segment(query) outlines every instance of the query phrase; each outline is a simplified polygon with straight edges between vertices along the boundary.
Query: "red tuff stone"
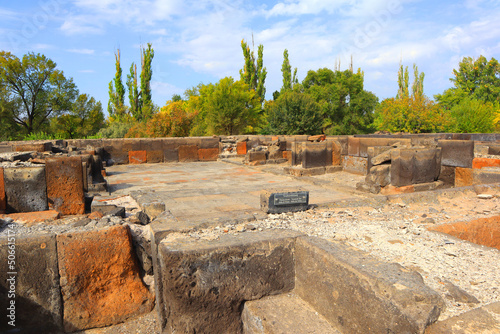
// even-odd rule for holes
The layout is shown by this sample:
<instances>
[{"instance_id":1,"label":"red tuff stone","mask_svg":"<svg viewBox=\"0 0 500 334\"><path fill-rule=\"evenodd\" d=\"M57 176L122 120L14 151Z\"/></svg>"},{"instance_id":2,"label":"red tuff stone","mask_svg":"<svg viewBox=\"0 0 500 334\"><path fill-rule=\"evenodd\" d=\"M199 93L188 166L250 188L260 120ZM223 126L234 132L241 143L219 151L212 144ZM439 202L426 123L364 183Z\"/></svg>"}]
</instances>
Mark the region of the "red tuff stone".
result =
<instances>
[{"instance_id":1,"label":"red tuff stone","mask_svg":"<svg viewBox=\"0 0 500 334\"><path fill-rule=\"evenodd\" d=\"M237 154L240 155L246 155L247 153L247 143L246 141L242 141L237 143Z\"/></svg>"},{"instance_id":2,"label":"red tuff stone","mask_svg":"<svg viewBox=\"0 0 500 334\"><path fill-rule=\"evenodd\" d=\"M13 220L21 222L28 225L34 223L43 222L49 220L54 220L59 219L60 215L58 211L52 210L47 210L45 211L28 212L18 213L13 213L6 215L0 216L0 218L4 217L8 217L13 219Z\"/></svg>"},{"instance_id":3,"label":"red tuff stone","mask_svg":"<svg viewBox=\"0 0 500 334\"><path fill-rule=\"evenodd\" d=\"M455 187L458 187L469 186L473 184L473 170L469 168L465 168L457 167L455 169Z\"/></svg>"},{"instance_id":4,"label":"red tuff stone","mask_svg":"<svg viewBox=\"0 0 500 334\"><path fill-rule=\"evenodd\" d=\"M206 149L199 149L198 152L198 159L201 161L216 161L218 158L219 153L219 149L217 148L210 148Z\"/></svg>"},{"instance_id":5,"label":"red tuff stone","mask_svg":"<svg viewBox=\"0 0 500 334\"><path fill-rule=\"evenodd\" d=\"M140 278L138 265L133 248L129 232L126 226L120 225L105 230L57 235L57 247L64 315L64 327L66 332L106 326L122 322L129 318L148 312L153 308L154 297L148 290Z\"/></svg>"},{"instance_id":6,"label":"red tuff stone","mask_svg":"<svg viewBox=\"0 0 500 334\"><path fill-rule=\"evenodd\" d=\"M283 158L288 160L288 163L292 164L292 152L290 151L283 151L282 154L283 154Z\"/></svg>"},{"instance_id":7,"label":"red tuff stone","mask_svg":"<svg viewBox=\"0 0 500 334\"><path fill-rule=\"evenodd\" d=\"M4 213L6 209L6 203L5 188L4 179L3 168L0 168L0 213Z\"/></svg>"},{"instance_id":8,"label":"red tuff stone","mask_svg":"<svg viewBox=\"0 0 500 334\"><path fill-rule=\"evenodd\" d=\"M15 151L18 152L27 152L31 151L40 152L51 151L52 147L52 143L42 143L40 144L23 144L15 146Z\"/></svg>"},{"instance_id":9,"label":"red tuff stone","mask_svg":"<svg viewBox=\"0 0 500 334\"><path fill-rule=\"evenodd\" d=\"M445 224L428 228L432 231L436 231L448 234L452 236L478 244L499 249L500 251L500 216L493 216L495 217L483 218L467 222L462 222L449 224Z\"/></svg>"},{"instance_id":10,"label":"red tuff stone","mask_svg":"<svg viewBox=\"0 0 500 334\"><path fill-rule=\"evenodd\" d=\"M50 158L46 160L46 172L47 194L49 207L56 210L64 215L68 215L85 214L85 208L82 165L81 157L75 156L71 157Z\"/></svg>"},{"instance_id":11,"label":"red tuff stone","mask_svg":"<svg viewBox=\"0 0 500 334\"><path fill-rule=\"evenodd\" d=\"M474 158L473 161L472 168L475 169L480 169L484 167L500 167L500 159L479 158L478 158Z\"/></svg>"},{"instance_id":12,"label":"red tuff stone","mask_svg":"<svg viewBox=\"0 0 500 334\"><path fill-rule=\"evenodd\" d=\"M147 151L129 151L129 163L132 164L139 164L146 163L147 161Z\"/></svg>"},{"instance_id":13,"label":"red tuff stone","mask_svg":"<svg viewBox=\"0 0 500 334\"><path fill-rule=\"evenodd\" d=\"M161 163L163 162L164 154L162 150L148 150L147 153L147 162L150 163Z\"/></svg>"},{"instance_id":14,"label":"red tuff stone","mask_svg":"<svg viewBox=\"0 0 500 334\"><path fill-rule=\"evenodd\" d=\"M180 145L178 149L178 158L179 162L189 162L198 161L198 146L194 145Z\"/></svg>"},{"instance_id":15,"label":"red tuff stone","mask_svg":"<svg viewBox=\"0 0 500 334\"><path fill-rule=\"evenodd\" d=\"M326 135L322 134L323 135L319 135L309 136L307 140L311 142L321 142L326 140Z\"/></svg>"}]
</instances>

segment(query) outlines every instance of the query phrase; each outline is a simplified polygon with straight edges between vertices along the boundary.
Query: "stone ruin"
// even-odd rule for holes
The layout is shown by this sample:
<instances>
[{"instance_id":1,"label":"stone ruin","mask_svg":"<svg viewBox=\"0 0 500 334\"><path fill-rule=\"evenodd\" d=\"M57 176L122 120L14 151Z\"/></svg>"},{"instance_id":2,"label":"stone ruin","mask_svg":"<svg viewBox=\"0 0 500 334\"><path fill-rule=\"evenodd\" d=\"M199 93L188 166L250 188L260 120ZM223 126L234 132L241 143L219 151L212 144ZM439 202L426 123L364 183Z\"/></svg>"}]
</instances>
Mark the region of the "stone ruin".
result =
<instances>
[{"instance_id":1,"label":"stone ruin","mask_svg":"<svg viewBox=\"0 0 500 334\"><path fill-rule=\"evenodd\" d=\"M364 181L357 184L358 191L377 196L392 196L464 187L500 184L500 134L425 134L421 135L294 136L250 136L138 139L106 139L0 143L0 229L6 230L12 220L48 219L87 214L100 218L109 217L90 228L16 236L16 313L18 328L27 333L65 333L116 324L156 308L160 333L451 333L481 322L480 317L468 315L454 321L437 322L444 303L440 296L425 284L420 274L393 263L385 263L341 242L333 242L287 230L260 231L250 235L224 235L216 240L195 241L184 233L197 225L184 225L169 213L168 209L151 194L140 194L135 198L141 209L124 226L115 221L126 217L124 208L101 203L98 196L107 195L106 167L119 164L162 163L241 160L248 166L279 165L292 177L305 178L342 171L365 176ZM295 189L299 196L277 212L307 209L309 198L302 189ZM477 312L495 315L497 320L485 325L486 330L500 331L500 303L494 303ZM0 299L5 302L11 289L8 272L4 270L0 274ZM2 261L8 258L9 237L0 237ZM264 203L277 192L263 188L262 196ZM12 329L2 320L0 331ZM498 225L491 225L492 235L498 232ZM270 212L267 204L262 206L264 213ZM493 239L489 247L498 245Z\"/></svg>"}]
</instances>

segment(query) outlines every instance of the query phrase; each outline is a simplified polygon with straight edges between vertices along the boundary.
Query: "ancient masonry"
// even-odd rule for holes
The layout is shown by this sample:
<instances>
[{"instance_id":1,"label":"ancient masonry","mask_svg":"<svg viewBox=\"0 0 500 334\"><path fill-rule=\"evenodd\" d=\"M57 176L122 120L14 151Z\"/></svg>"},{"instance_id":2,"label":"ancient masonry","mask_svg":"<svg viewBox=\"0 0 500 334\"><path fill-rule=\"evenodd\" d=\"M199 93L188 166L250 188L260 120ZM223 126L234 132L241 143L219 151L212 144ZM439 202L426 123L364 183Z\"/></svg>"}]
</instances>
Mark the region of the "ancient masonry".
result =
<instances>
[{"instance_id":1,"label":"ancient masonry","mask_svg":"<svg viewBox=\"0 0 500 334\"><path fill-rule=\"evenodd\" d=\"M127 164L238 161L248 166L280 166L286 174L296 178L309 178L330 173L345 172L365 176L355 187L375 202L391 197L470 187L498 187L500 183L500 134L443 134L401 135L317 136L253 136L135 139L106 139L0 143L0 295L2 314L0 332L12 330L4 315L12 300L10 279L15 276L15 327L23 333L67 333L117 324L156 309L159 333L500 333L500 301L443 321L437 321L445 303L438 293L425 284L420 274L397 264L384 262L346 244L308 236L289 230L264 230L240 235L225 233L220 238L193 241L188 233L212 225L207 221L187 221L175 216L154 192L136 192L132 195L141 209L132 216L122 207L104 203L99 196L109 195L106 166ZM268 214L306 210L312 205L309 191L301 188L270 188L260 189L260 213L246 220L262 218ZM440 231L500 250L498 221L485 220L472 223L481 236L462 234L457 226L441 226ZM15 223L28 226L48 220L53 223L40 233L15 236L15 269L6 271L11 241L9 234ZM81 217L72 230L57 229L57 218ZM99 221L91 227L89 221Z\"/></svg>"}]
</instances>

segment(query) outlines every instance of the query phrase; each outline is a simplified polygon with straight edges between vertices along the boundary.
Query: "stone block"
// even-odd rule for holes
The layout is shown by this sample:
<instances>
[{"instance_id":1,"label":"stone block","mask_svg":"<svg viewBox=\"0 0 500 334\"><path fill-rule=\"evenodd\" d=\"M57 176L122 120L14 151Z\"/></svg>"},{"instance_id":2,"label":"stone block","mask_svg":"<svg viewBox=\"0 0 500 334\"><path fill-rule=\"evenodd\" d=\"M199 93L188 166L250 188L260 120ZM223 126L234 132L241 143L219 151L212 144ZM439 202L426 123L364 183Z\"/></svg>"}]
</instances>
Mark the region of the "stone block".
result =
<instances>
[{"instance_id":1,"label":"stone block","mask_svg":"<svg viewBox=\"0 0 500 334\"><path fill-rule=\"evenodd\" d=\"M326 135L324 134L319 135L309 136L307 139L307 141L312 142L322 142L326 140Z\"/></svg>"},{"instance_id":2,"label":"stone block","mask_svg":"<svg viewBox=\"0 0 500 334\"><path fill-rule=\"evenodd\" d=\"M130 151L128 152L129 158L129 163L132 164L139 164L146 163L147 161L147 151Z\"/></svg>"},{"instance_id":3,"label":"stone block","mask_svg":"<svg viewBox=\"0 0 500 334\"><path fill-rule=\"evenodd\" d=\"M201 161L217 161L219 153L219 149L218 147L216 148L202 148L198 149L198 159Z\"/></svg>"},{"instance_id":4,"label":"stone block","mask_svg":"<svg viewBox=\"0 0 500 334\"><path fill-rule=\"evenodd\" d=\"M290 164L292 163L292 152L290 151L283 151L282 154L283 158L287 160L289 165Z\"/></svg>"},{"instance_id":5,"label":"stone block","mask_svg":"<svg viewBox=\"0 0 500 334\"><path fill-rule=\"evenodd\" d=\"M31 167L9 168L4 168L4 178L5 192L8 212L22 212L43 211L48 209L47 198L47 191L45 171L45 167ZM80 179L81 177L81 169L80 171Z\"/></svg>"},{"instance_id":6,"label":"stone block","mask_svg":"<svg viewBox=\"0 0 500 334\"><path fill-rule=\"evenodd\" d=\"M309 205L309 192L299 188L292 188L288 189L276 189L262 190L260 194L260 209L266 213L271 213L294 212L307 210Z\"/></svg>"},{"instance_id":7,"label":"stone block","mask_svg":"<svg viewBox=\"0 0 500 334\"><path fill-rule=\"evenodd\" d=\"M369 184L375 184L384 187L390 184L391 176L391 165L381 165L377 166L373 166L370 170L370 171L366 177L365 182Z\"/></svg>"},{"instance_id":8,"label":"stone block","mask_svg":"<svg viewBox=\"0 0 500 334\"><path fill-rule=\"evenodd\" d=\"M455 167L445 166L441 166L441 171L438 179L443 182L445 187L454 187L455 185Z\"/></svg>"},{"instance_id":9,"label":"stone block","mask_svg":"<svg viewBox=\"0 0 500 334\"><path fill-rule=\"evenodd\" d=\"M473 184L473 172L472 168L466 168L456 167L455 170L455 187L459 187L470 186Z\"/></svg>"},{"instance_id":10,"label":"stone block","mask_svg":"<svg viewBox=\"0 0 500 334\"><path fill-rule=\"evenodd\" d=\"M331 165L331 162L327 163L332 159L328 157L327 142L316 143L310 142L304 142L302 150L302 168L326 167L327 165Z\"/></svg>"},{"instance_id":11,"label":"stone block","mask_svg":"<svg viewBox=\"0 0 500 334\"><path fill-rule=\"evenodd\" d=\"M259 300L245 302L242 314L243 329L243 333L248 334L301 334L305 333L330 334L340 334L324 317L319 314L307 303L300 298L292 294L282 294L277 296L265 297Z\"/></svg>"},{"instance_id":12,"label":"stone block","mask_svg":"<svg viewBox=\"0 0 500 334\"><path fill-rule=\"evenodd\" d=\"M472 168L475 169L480 169L484 167L500 167L500 159L482 158L474 158L472 164Z\"/></svg>"},{"instance_id":13,"label":"stone block","mask_svg":"<svg viewBox=\"0 0 500 334\"><path fill-rule=\"evenodd\" d=\"M49 207L65 215L85 214L85 203L83 187L82 167L81 158L77 156L73 157L68 157L52 158L46 159L47 194Z\"/></svg>"},{"instance_id":14,"label":"stone block","mask_svg":"<svg viewBox=\"0 0 500 334\"><path fill-rule=\"evenodd\" d=\"M5 213L6 209L7 202L6 200L5 189L4 176L4 172L3 168L0 167L0 214L1 214Z\"/></svg>"},{"instance_id":15,"label":"stone block","mask_svg":"<svg viewBox=\"0 0 500 334\"><path fill-rule=\"evenodd\" d=\"M400 146L411 146L411 140L402 138L359 138L359 156L367 158L368 156L368 148L376 146L393 146L396 144Z\"/></svg>"},{"instance_id":16,"label":"stone block","mask_svg":"<svg viewBox=\"0 0 500 334\"><path fill-rule=\"evenodd\" d=\"M348 155L351 156L359 157L360 155L360 139L358 138L352 137L348 137Z\"/></svg>"},{"instance_id":17,"label":"stone block","mask_svg":"<svg viewBox=\"0 0 500 334\"><path fill-rule=\"evenodd\" d=\"M267 230L259 233L248 233L237 235L225 235L216 240L195 240L188 236L163 239L158 247L157 261L161 262L161 281L156 281L156 285L161 285L162 302L159 312L168 318L159 320L163 327L162 331L166 333L242 333L241 313L244 301L260 299L265 296L288 292L294 288L295 275L294 262L294 240L300 234L292 231Z\"/></svg>"},{"instance_id":18,"label":"stone block","mask_svg":"<svg viewBox=\"0 0 500 334\"><path fill-rule=\"evenodd\" d=\"M417 272L409 271L398 264L380 262L379 260L353 247L337 242L333 243L320 238L300 237L296 241L295 255L296 263L296 280L295 293L311 305L342 333L423 333L426 327L437 320L441 311L444 307L444 303L439 294L425 285L423 279Z\"/></svg>"},{"instance_id":19,"label":"stone block","mask_svg":"<svg viewBox=\"0 0 500 334\"><path fill-rule=\"evenodd\" d=\"M198 161L198 146L194 145L180 145L178 149L178 161L181 162L191 162Z\"/></svg>"},{"instance_id":20,"label":"stone block","mask_svg":"<svg viewBox=\"0 0 500 334\"><path fill-rule=\"evenodd\" d=\"M332 155L332 165L335 166L341 166L342 164L342 146L340 142L336 140L332 140L334 141L331 141Z\"/></svg>"},{"instance_id":21,"label":"stone block","mask_svg":"<svg viewBox=\"0 0 500 334\"><path fill-rule=\"evenodd\" d=\"M141 151L145 150L142 147L142 139L136 138L124 138L123 141L122 145L123 151L127 153L131 151Z\"/></svg>"},{"instance_id":22,"label":"stone block","mask_svg":"<svg viewBox=\"0 0 500 334\"><path fill-rule=\"evenodd\" d=\"M149 163L162 163L164 160L164 154L163 150L147 150L146 153L146 161Z\"/></svg>"},{"instance_id":23,"label":"stone block","mask_svg":"<svg viewBox=\"0 0 500 334\"><path fill-rule=\"evenodd\" d=\"M474 309L469 311L436 323L431 326L426 330L425 334L481 334L500 333L500 302L496 302L491 304Z\"/></svg>"},{"instance_id":24,"label":"stone block","mask_svg":"<svg viewBox=\"0 0 500 334\"><path fill-rule=\"evenodd\" d=\"M474 141L464 140L438 140L438 147L441 147L442 151L442 165L446 166L468 168L472 168L472 162L474 158Z\"/></svg>"},{"instance_id":25,"label":"stone block","mask_svg":"<svg viewBox=\"0 0 500 334\"><path fill-rule=\"evenodd\" d=\"M103 230L59 235L57 239L57 249L59 261L59 271L61 278L61 290L64 308L64 330L69 331L81 330L89 328L107 326L121 322L127 319L150 311L153 306L154 298L143 283L139 275L139 268L134 252L130 235L126 226L120 225Z\"/></svg>"},{"instance_id":26,"label":"stone block","mask_svg":"<svg viewBox=\"0 0 500 334\"><path fill-rule=\"evenodd\" d=\"M0 147L0 153L8 153L13 151L13 147L10 145L5 145L1 144Z\"/></svg>"},{"instance_id":27,"label":"stone block","mask_svg":"<svg viewBox=\"0 0 500 334\"><path fill-rule=\"evenodd\" d=\"M156 138L142 138L140 142L140 150L147 151L162 151L163 149L163 143L162 139Z\"/></svg>"},{"instance_id":28,"label":"stone block","mask_svg":"<svg viewBox=\"0 0 500 334\"><path fill-rule=\"evenodd\" d=\"M128 152L123 148L124 139L103 139L103 145L104 151L103 160L112 160L116 164L128 164L129 162Z\"/></svg>"},{"instance_id":29,"label":"stone block","mask_svg":"<svg viewBox=\"0 0 500 334\"><path fill-rule=\"evenodd\" d=\"M52 149L52 143L50 142L46 142L44 143L37 143L23 144L15 145L15 151L18 152L31 152L29 151L40 152L51 151Z\"/></svg>"},{"instance_id":30,"label":"stone block","mask_svg":"<svg viewBox=\"0 0 500 334\"><path fill-rule=\"evenodd\" d=\"M15 259L10 252L14 240L8 238L0 238L0 257L3 263L0 273L0 302L3 317L0 323L0 332L5 333L57 333L62 331L62 314L63 308L59 283L59 274L55 235L45 234L41 235L33 235L29 237L15 236ZM4 317L10 313L7 309L13 299L15 303L15 327L8 325L9 317ZM11 283L15 277L15 298L9 297ZM14 259L13 268L8 268L8 259Z\"/></svg>"},{"instance_id":31,"label":"stone block","mask_svg":"<svg viewBox=\"0 0 500 334\"><path fill-rule=\"evenodd\" d=\"M193 143L197 145L199 149L212 149L219 148L220 137L216 136L212 137L201 137L195 138L197 137L190 137L197 142Z\"/></svg>"},{"instance_id":32,"label":"stone block","mask_svg":"<svg viewBox=\"0 0 500 334\"><path fill-rule=\"evenodd\" d=\"M291 147L292 155L292 166L301 165L302 163L302 153L303 147L302 142L298 142L296 141L292 143L292 149Z\"/></svg>"},{"instance_id":33,"label":"stone block","mask_svg":"<svg viewBox=\"0 0 500 334\"><path fill-rule=\"evenodd\" d=\"M247 154L247 158L248 162L265 161L267 160L267 156L266 152L262 151L249 151Z\"/></svg>"},{"instance_id":34,"label":"stone block","mask_svg":"<svg viewBox=\"0 0 500 334\"><path fill-rule=\"evenodd\" d=\"M472 169L473 177L473 185L489 184L496 183L500 183L500 167L484 167L486 168L478 169Z\"/></svg>"},{"instance_id":35,"label":"stone block","mask_svg":"<svg viewBox=\"0 0 500 334\"><path fill-rule=\"evenodd\" d=\"M43 222L47 220L55 220L60 218L60 213L54 210L45 210L47 211L26 212L16 213L12 213L5 215L1 215L0 218L7 217L12 219L29 225L33 223Z\"/></svg>"},{"instance_id":36,"label":"stone block","mask_svg":"<svg viewBox=\"0 0 500 334\"><path fill-rule=\"evenodd\" d=\"M366 158L355 156L348 155L343 157L343 164L342 166L344 171L355 174L362 175L366 175L367 173L367 158Z\"/></svg>"},{"instance_id":37,"label":"stone block","mask_svg":"<svg viewBox=\"0 0 500 334\"><path fill-rule=\"evenodd\" d=\"M391 150L395 148L391 146L376 146L372 147L368 147L367 151L368 157L368 168L371 168L373 166L380 165L384 163L390 163L391 159Z\"/></svg>"},{"instance_id":38,"label":"stone block","mask_svg":"<svg viewBox=\"0 0 500 334\"><path fill-rule=\"evenodd\" d=\"M179 157L178 150L177 148L173 149L164 149L163 152L163 160L165 163L172 162L177 162L179 161Z\"/></svg>"},{"instance_id":39,"label":"stone block","mask_svg":"<svg viewBox=\"0 0 500 334\"><path fill-rule=\"evenodd\" d=\"M396 187L400 187L413 184L433 182L439 177L441 166L441 152L440 148L431 148L427 149L395 149L391 150L391 184Z\"/></svg>"},{"instance_id":40,"label":"stone block","mask_svg":"<svg viewBox=\"0 0 500 334\"><path fill-rule=\"evenodd\" d=\"M237 154L240 155L246 155L247 153L247 142L245 141L240 141L242 142L237 142Z\"/></svg>"},{"instance_id":41,"label":"stone block","mask_svg":"<svg viewBox=\"0 0 500 334\"><path fill-rule=\"evenodd\" d=\"M496 144L490 144L488 148L488 153L486 154L493 155L500 155L500 145Z\"/></svg>"}]
</instances>

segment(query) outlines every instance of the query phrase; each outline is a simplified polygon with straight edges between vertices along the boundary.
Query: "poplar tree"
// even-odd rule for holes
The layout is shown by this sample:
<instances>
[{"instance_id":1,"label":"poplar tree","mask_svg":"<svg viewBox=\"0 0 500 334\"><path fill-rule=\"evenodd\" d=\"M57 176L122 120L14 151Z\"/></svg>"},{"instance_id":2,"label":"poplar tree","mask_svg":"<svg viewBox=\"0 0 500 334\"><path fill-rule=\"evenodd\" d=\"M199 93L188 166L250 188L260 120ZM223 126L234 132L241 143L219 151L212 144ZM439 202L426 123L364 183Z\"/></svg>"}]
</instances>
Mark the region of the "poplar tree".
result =
<instances>
[{"instance_id":1,"label":"poplar tree","mask_svg":"<svg viewBox=\"0 0 500 334\"><path fill-rule=\"evenodd\" d=\"M294 69L293 78L292 76L291 67L288 56L288 51L289 50L285 49L283 54L284 58L281 71L282 71L283 81L283 85L281 89L281 91L291 90L292 89L294 84L298 83L297 74L297 68Z\"/></svg>"},{"instance_id":2,"label":"poplar tree","mask_svg":"<svg viewBox=\"0 0 500 334\"><path fill-rule=\"evenodd\" d=\"M130 72L127 76L127 82L126 82L129 93L128 95L129 99L130 107L130 111L134 118L138 118L138 112L140 111L139 102L138 82L137 77L137 67L133 62L130 68Z\"/></svg>"},{"instance_id":3,"label":"poplar tree","mask_svg":"<svg viewBox=\"0 0 500 334\"><path fill-rule=\"evenodd\" d=\"M243 39L241 42L241 47L243 52L244 60L244 66L242 70L240 70L240 78L243 82L247 84L250 90L254 89L261 102L263 102L265 98L265 82L267 75L267 71L263 64L263 46L262 44L258 46L258 56L255 60L254 50L251 51L247 43Z\"/></svg>"},{"instance_id":4,"label":"poplar tree","mask_svg":"<svg viewBox=\"0 0 500 334\"><path fill-rule=\"evenodd\" d=\"M116 70L115 77L109 84L109 92L108 113L118 119L122 119L126 111L124 102L125 96L125 88L122 82L122 72L120 60L120 50L119 48L115 54L115 66Z\"/></svg>"},{"instance_id":5,"label":"poplar tree","mask_svg":"<svg viewBox=\"0 0 500 334\"><path fill-rule=\"evenodd\" d=\"M141 51L141 72L140 77L141 81L140 88L141 86L140 97L140 107L141 111L139 115L138 120L147 119L152 115L154 106L153 106L151 90L152 68L151 64L154 57L154 51L152 48L152 44L148 42L146 50L144 47Z\"/></svg>"}]
</instances>

